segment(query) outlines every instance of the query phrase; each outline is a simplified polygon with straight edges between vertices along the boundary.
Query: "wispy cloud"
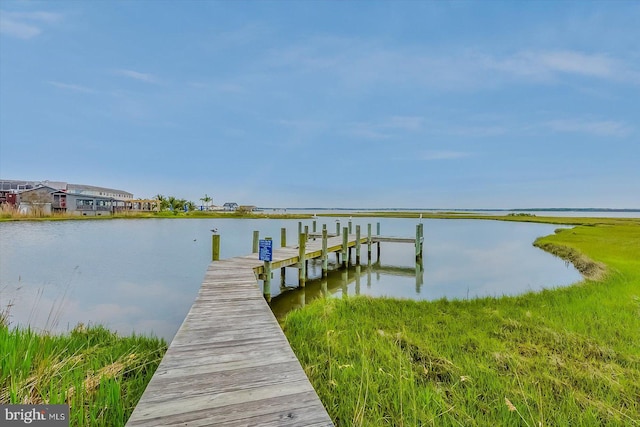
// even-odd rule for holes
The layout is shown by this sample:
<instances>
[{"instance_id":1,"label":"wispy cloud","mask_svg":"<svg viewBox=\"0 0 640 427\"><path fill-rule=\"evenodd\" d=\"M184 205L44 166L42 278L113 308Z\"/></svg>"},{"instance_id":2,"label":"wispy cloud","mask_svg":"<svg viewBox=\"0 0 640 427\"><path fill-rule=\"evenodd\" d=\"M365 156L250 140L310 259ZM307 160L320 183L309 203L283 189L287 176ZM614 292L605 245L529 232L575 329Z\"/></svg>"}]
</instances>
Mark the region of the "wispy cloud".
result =
<instances>
[{"instance_id":1,"label":"wispy cloud","mask_svg":"<svg viewBox=\"0 0 640 427\"><path fill-rule=\"evenodd\" d=\"M60 89L68 90L77 92L86 93L96 93L96 91L90 88L83 86L75 84L66 83L55 81L48 81L47 83L51 85Z\"/></svg>"},{"instance_id":2,"label":"wispy cloud","mask_svg":"<svg viewBox=\"0 0 640 427\"><path fill-rule=\"evenodd\" d=\"M550 129L557 132L573 132L590 134L595 136L616 137L625 137L632 133L632 128L623 122L607 120L603 121L597 121L578 119L562 119L558 120L552 120L545 123L544 125Z\"/></svg>"},{"instance_id":3,"label":"wispy cloud","mask_svg":"<svg viewBox=\"0 0 640 427\"><path fill-rule=\"evenodd\" d=\"M126 69L118 69L114 71L115 74L133 79L144 82L148 83L152 83L154 84L159 83L159 79L153 75L148 73L144 73L132 70Z\"/></svg>"},{"instance_id":4,"label":"wispy cloud","mask_svg":"<svg viewBox=\"0 0 640 427\"><path fill-rule=\"evenodd\" d=\"M50 25L62 20L63 15L56 13L42 11L28 12L18 12L0 11L0 33L13 37L24 39L30 39L40 35L43 31L43 26Z\"/></svg>"},{"instance_id":5,"label":"wispy cloud","mask_svg":"<svg viewBox=\"0 0 640 427\"><path fill-rule=\"evenodd\" d=\"M247 89L243 86L239 84L231 83L218 83L196 82L189 82L188 85L193 88L201 90L209 90L221 93L232 94L238 94L247 92Z\"/></svg>"},{"instance_id":6,"label":"wispy cloud","mask_svg":"<svg viewBox=\"0 0 640 427\"><path fill-rule=\"evenodd\" d=\"M621 61L604 54L589 54L577 51L523 51L501 58L484 56L481 61L484 67L502 72L516 77L537 80L548 80L557 78L563 75L569 75L584 76L602 79L621 81L625 81L636 84L640 83L640 73L631 69Z\"/></svg>"},{"instance_id":7,"label":"wispy cloud","mask_svg":"<svg viewBox=\"0 0 640 427\"><path fill-rule=\"evenodd\" d=\"M418 158L422 160L443 160L458 159L468 157L472 154L468 152L457 151L439 150L431 150L429 151L425 151L419 154Z\"/></svg>"},{"instance_id":8,"label":"wispy cloud","mask_svg":"<svg viewBox=\"0 0 640 427\"><path fill-rule=\"evenodd\" d=\"M388 119L385 122L381 123L381 127L385 128L394 129L398 129L406 131L417 131L421 130L424 122L424 120L422 117L410 116L393 116Z\"/></svg>"},{"instance_id":9,"label":"wispy cloud","mask_svg":"<svg viewBox=\"0 0 640 427\"><path fill-rule=\"evenodd\" d=\"M441 90L463 90L494 87L515 82L536 83L555 82L567 77L576 76L613 81L636 85L640 83L640 72L632 61L612 56L604 52L589 53L577 50L521 50L506 54L497 54L483 49L452 49L445 51L423 46L386 46L357 39L326 38L310 38L303 42L267 52L266 65L278 69L285 68L320 73L324 76L337 78L349 86L377 85L383 83L392 84L396 87L410 87L421 86Z\"/></svg>"},{"instance_id":10,"label":"wispy cloud","mask_svg":"<svg viewBox=\"0 0 640 427\"><path fill-rule=\"evenodd\" d=\"M391 116L378 121L368 122L356 122L349 124L346 133L353 136L368 139L388 139L402 133L413 132L418 132L422 130L424 118L415 116Z\"/></svg>"}]
</instances>

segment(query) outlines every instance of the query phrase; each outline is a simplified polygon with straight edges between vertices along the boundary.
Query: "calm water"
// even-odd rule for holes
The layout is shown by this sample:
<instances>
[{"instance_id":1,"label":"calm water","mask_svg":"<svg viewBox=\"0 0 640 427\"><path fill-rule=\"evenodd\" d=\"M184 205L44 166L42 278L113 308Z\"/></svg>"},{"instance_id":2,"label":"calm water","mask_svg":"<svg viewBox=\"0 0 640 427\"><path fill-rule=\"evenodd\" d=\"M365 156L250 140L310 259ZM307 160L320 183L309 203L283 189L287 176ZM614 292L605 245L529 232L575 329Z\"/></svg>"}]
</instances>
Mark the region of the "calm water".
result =
<instances>
[{"instance_id":1,"label":"calm water","mask_svg":"<svg viewBox=\"0 0 640 427\"><path fill-rule=\"evenodd\" d=\"M210 229L217 228L222 237L221 258L243 255L251 252L253 230L260 230L262 237L272 237L279 246L280 228L286 227L290 245L297 232L298 220L176 219L42 222L0 222L0 308L12 303L11 318L12 324L31 324L34 328L58 331L73 328L78 322L103 324L121 333L153 333L171 340L196 296L211 256ZM470 298L477 296L513 294L550 287L567 285L580 280L580 274L562 261L532 246L535 238L552 233L557 226L550 225L466 220L425 220L425 256L422 268L416 269L413 244L382 244L379 264L374 249L372 264L368 265L364 246L362 267L331 272L328 279L320 280L320 264L310 264L310 279L304 291L290 290L297 283L297 270L288 268L282 289L278 271L272 282L272 308L279 317L292 308L302 306L322 295L355 295L390 296L415 299ZM366 224L380 222L382 235L410 237L415 235L416 219L375 219L359 218L352 223L361 225L366 234ZM330 231L335 231L335 219L319 218L318 230L324 220Z\"/></svg>"}]
</instances>

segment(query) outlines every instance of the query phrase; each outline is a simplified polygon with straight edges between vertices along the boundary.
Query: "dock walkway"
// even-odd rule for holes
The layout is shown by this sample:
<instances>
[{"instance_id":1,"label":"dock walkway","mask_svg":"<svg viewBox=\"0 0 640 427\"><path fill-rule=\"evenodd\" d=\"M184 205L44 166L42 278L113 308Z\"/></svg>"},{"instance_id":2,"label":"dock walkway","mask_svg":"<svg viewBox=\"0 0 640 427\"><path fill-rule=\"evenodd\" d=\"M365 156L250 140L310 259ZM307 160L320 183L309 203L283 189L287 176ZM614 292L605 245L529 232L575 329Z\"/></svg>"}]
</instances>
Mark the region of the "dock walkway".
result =
<instances>
[{"instance_id":1,"label":"dock walkway","mask_svg":"<svg viewBox=\"0 0 640 427\"><path fill-rule=\"evenodd\" d=\"M127 423L129 427L140 426L333 426L332 422L290 346L257 283L258 278L265 275L264 263L254 254L213 262L209 265L197 297ZM304 260L300 262L301 248L297 245L273 249L272 269L294 266L303 267L305 260L322 257L323 253L344 252L346 243L348 247L357 247L368 242L368 237L349 234L346 239L342 236L328 237L323 251L323 239L311 239L304 241Z\"/></svg>"},{"instance_id":2,"label":"dock walkway","mask_svg":"<svg viewBox=\"0 0 640 427\"><path fill-rule=\"evenodd\" d=\"M253 254L210 263L197 297L128 422L126 426L194 426L223 425L332 426L332 422L309 381L257 285L257 275L264 267L257 254ZM272 265L276 268L296 265L299 260L298 246L274 249ZM323 242L308 240L306 251L306 259L320 256ZM342 249L342 237L328 238L328 252ZM349 246L355 246L355 236L349 236Z\"/></svg>"}]
</instances>

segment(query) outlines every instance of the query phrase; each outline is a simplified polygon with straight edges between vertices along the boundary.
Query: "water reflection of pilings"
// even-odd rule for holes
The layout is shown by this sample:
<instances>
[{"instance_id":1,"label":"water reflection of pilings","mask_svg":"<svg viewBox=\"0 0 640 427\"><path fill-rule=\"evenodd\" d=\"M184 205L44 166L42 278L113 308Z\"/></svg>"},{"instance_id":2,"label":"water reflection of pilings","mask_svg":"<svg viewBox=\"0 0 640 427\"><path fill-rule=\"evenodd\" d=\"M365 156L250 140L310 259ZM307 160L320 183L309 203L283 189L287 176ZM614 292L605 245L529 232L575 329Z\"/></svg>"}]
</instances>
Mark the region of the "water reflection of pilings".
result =
<instances>
[{"instance_id":1,"label":"water reflection of pilings","mask_svg":"<svg viewBox=\"0 0 640 427\"><path fill-rule=\"evenodd\" d=\"M378 282L383 274L406 277L415 277L415 288L416 294L420 294L424 279L424 270L423 263L419 259L414 267L402 266L384 265L379 262L370 262L365 265L350 266L344 269L340 268L329 271L325 278L320 274L315 278L307 280L305 288L293 287L282 287L280 295L273 297L270 304L276 317L281 319L290 311L294 309L304 307L315 299L328 297L332 295L339 295L344 298L349 297L350 285L354 296L363 294L362 281L364 276L366 280L366 289L372 289L374 278ZM316 264L312 263L309 271L318 273Z\"/></svg>"}]
</instances>

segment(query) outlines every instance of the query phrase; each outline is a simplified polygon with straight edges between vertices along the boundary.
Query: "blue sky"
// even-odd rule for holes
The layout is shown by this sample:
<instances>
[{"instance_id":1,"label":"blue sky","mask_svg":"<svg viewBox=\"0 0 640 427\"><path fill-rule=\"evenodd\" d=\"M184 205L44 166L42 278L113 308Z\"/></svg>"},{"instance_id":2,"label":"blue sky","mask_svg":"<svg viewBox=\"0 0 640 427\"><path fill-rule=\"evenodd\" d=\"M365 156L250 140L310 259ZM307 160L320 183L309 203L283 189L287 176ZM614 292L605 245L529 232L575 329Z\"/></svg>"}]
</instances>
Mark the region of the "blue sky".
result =
<instances>
[{"instance_id":1,"label":"blue sky","mask_svg":"<svg viewBox=\"0 0 640 427\"><path fill-rule=\"evenodd\" d=\"M272 207L382 207L465 208L585 207L640 208L640 3L631 1L601 2L437 2L345 1L217 2L209 1L52 2L0 1L0 178L54 180L124 189L139 197L171 195L199 202L206 192L218 205L228 201Z\"/></svg>"}]
</instances>

